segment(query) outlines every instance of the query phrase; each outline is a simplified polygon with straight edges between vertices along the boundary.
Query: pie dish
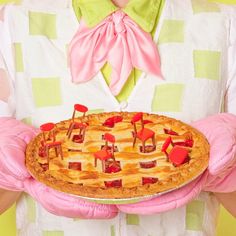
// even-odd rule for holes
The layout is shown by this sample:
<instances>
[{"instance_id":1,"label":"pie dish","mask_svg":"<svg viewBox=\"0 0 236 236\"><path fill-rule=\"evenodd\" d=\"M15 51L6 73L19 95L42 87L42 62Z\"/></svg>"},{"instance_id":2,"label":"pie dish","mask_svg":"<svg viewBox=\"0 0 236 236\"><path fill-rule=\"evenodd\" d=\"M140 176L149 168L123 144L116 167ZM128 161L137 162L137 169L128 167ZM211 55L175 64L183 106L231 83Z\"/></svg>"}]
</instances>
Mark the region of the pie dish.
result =
<instances>
[{"instance_id":1,"label":"pie dish","mask_svg":"<svg viewBox=\"0 0 236 236\"><path fill-rule=\"evenodd\" d=\"M26 154L26 166L34 178L50 187L63 192L78 196L99 199L125 199L148 196L173 190L188 183L201 174L207 168L209 159L209 144L204 135L194 128L178 120L164 116L139 112L115 112L85 115L86 108L83 116L75 118L75 110L72 118L55 124L51 123L43 124L40 133L28 144Z\"/></svg>"}]
</instances>

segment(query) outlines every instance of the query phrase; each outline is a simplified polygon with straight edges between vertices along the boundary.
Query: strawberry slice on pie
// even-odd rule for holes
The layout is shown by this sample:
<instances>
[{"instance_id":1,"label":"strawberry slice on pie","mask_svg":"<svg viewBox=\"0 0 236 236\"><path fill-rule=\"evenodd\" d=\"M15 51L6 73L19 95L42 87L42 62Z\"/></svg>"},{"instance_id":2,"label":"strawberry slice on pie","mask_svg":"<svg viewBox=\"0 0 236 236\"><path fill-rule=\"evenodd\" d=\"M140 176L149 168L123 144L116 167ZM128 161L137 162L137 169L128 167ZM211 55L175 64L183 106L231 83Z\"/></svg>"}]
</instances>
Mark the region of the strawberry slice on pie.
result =
<instances>
[{"instance_id":1,"label":"strawberry slice on pie","mask_svg":"<svg viewBox=\"0 0 236 236\"><path fill-rule=\"evenodd\" d=\"M107 118L103 124L103 126L110 127L108 128L112 128L116 125L115 124L123 121L123 117L121 116L111 116L113 117L109 117L108 120Z\"/></svg>"},{"instance_id":2,"label":"strawberry slice on pie","mask_svg":"<svg viewBox=\"0 0 236 236\"><path fill-rule=\"evenodd\" d=\"M142 183L143 185L148 184L153 184L157 182L158 180L158 178L148 177L143 177L142 179Z\"/></svg>"},{"instance_id":3,"label":"strawberry slice on pie","mask_svg":"<svg viewBox=\"0 0 236 236\"><path fill-rule=\"evenodd\" d=\"M180 135L176 132L170 129L168 129L164 128L165 135L166 134L179 136L177 135Z\"/></svg>"}]
</instances>

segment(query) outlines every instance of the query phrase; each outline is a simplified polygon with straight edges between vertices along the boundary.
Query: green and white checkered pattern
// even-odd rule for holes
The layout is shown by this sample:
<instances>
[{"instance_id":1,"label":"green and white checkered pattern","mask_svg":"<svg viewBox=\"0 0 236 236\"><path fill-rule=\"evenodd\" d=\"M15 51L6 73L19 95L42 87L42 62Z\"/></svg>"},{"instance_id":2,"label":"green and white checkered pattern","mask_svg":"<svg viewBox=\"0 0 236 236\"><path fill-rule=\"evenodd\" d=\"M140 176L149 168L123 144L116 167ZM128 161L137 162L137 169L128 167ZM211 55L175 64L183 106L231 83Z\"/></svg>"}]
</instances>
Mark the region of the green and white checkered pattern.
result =
<instances>
[{"instance_id":1,"label":"green and white checkered pattern","mask_svg":"<svg viewBox=\"0 0 236 236\"><path fill-rule=\"evenodd\" d=\"M86 84L78 86L72 84L69 71L67 54L68 45L77 27L75 19L69 15L69 8L58 7L52 10L41 11L37 9L37 5L29 10L24 9L24 13L28 18L24 17L22 29L21 14L21 8L17 7L13 10L18 19L12 19L16 30L12 41L15 54L15 70L20 80L25 82L19 83L19 94L25 93L27 100L21 95L18 100L20 104L26 104L27 113L19 108L16 114L19 119L31 118L33 124L38 125L51 119L57 121L65 118L64 111L68 111L68 117L72 110L71 104L78 102L83 103L93 110L120 110L119 102L128 101L127 111L142 110L175 117L188 122L219 112L222 101L218 98L222 96L222 86L225 82L222 67L225 67L225 59L221 52L227 47L224 37L227 33L226 20L222 17L219 5L205 1L187 0L176 6L170 1L164 11L155 37L160 51L164 81L138 72L130 77L121 93L115 98L108 91L109 76L111 72L109 66L103 68L103 75L105 75L106 83L101 73ZM176 14L171 11L171 7L176 8ZM199 26L203 32L198 33ZM208 14L207 18L200 16ZM29 97L32 97L32 102L29 102ZM186 21L190 16L192 20Z\"/></svg>"},{"instance_id":2,"label":"green and white checkered pattern","mask_svg":"<svg viewBox=\"0 0 236 236\"><path fill-rule=\"evenodd\" d=\"M120 102L125 100L127 105L124 109L130 111L141 111L156 113L170 116L189 122L217 113L221 108L222 102L221 98L225 87L227 75L226 58L227 43L225 39L228 34L228 19L221 5L201 0L187 0L175 1L167 0L154 38L158 44L164 80L139 72L128 80L121 94L114 98L108 88L110 70L108 67L103 69L107 82L101 72L87 83L78 85L71 83L67 54L68 45L78 26L68 0L49 1L24 0L18 1L18 5L7 7L6 12L7 16L4 23L9 29L14 60L10 64L11 74L15 74L16 94L16 117L27 123L37 126L45 122L55 122L72 117L73 104L80 103L87 105L92 113L97 113L105 111L119 111L121 107ZM184 235L189 236L214 235L215 215L218 205L213 196L203 192L199 197L186 206L166 213L149 216L119 214L116 218L109 220L95 220L71 219L52 215L46 211L29 196L24 195L18 205L17 210L17 223L19 235L54 236L86 236L90 235L107 236L131 236L135 235L148 236L171 236Z\"/></svg>"},{"instance_id":3,"label":"green and white checkered pattern","mask_svg":"<svg viewBox=\"0 0 236 236\"><path fill-rule=\"evenodd\" d=\"M217 213L218 204L213 195L206 193L202 193L199 198L193 201L186 206L160 215L152 216L145 216L130 214L121 214L114 219L108 220L85 220L77 218L71 219L55 216L47 212L34 202L35 201L25 194L18 205L17 217L18 229L18 233L23 236L28 235L38 235L42 236L46 235L59 236L63 235L68 236L84 235L85 236L95 234L101 236L105 235L109 236L138 235L152 235L157 236L170 235L205 235L206 231L210 235L214 235L214 228L215 220L212 216ZM31 234L33 232L36 234Z\"/></svg>"}]
</instances>

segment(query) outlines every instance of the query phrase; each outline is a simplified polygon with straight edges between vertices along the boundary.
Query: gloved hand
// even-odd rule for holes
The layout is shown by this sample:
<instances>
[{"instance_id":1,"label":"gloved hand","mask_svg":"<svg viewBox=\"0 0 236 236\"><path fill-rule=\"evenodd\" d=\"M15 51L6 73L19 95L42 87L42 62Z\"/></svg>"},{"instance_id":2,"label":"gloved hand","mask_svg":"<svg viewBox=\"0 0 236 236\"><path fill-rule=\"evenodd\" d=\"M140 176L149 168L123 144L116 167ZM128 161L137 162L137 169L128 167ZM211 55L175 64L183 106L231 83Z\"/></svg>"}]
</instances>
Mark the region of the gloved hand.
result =
<instances>
[{"instance_id":1,"label":"gloved hand","mask_svg":"<svg viewBox=\"0 0 236 236\"><path fill-rule=\"evenodd\" d=\"M232 114L226 113L221 114L217 115L206 118L193 123L193 126L202 132L207 138L209 142L211 147L210 152L210 157L208 169L208 174L206 182L203 189L204 191L217 192L231 192L236 191L236 133L236 116Z\"/></svg>"},{"instance_id":2,"label":"gloved hand","mask_svg":"<svg viewBox=\"0 0 236 236\"><path fill-rule=\"evenodd\" d=\"M189 184L182 188L163 195L150 200L138 203L125 205L116 205L120 210L127 213L136 214L152 214L159 213L180 207L186 204L196 197L201 191L222 192L231 192L236 191L236 116L228 113L223 113L221 114L215 115L198 121L191 124L194 127L203 133L207 138L211 148L210 151L210 157L209 166L206 172Z\"/></svg>"},{"instance_id":3,"label":"gloved hand","mask_svg":"<svg viewBox=\"0 0 236 236\"><path fill-rule=\"evenodd\" d=\"M15 191L26 191L51 213L58 215L69 217L77 217L95 219L99 218L104 219L112 218L116 216L118 211L117 207L113 205L105 205L88 202L81 200L80 199L54 190L40 183L31 177L25 166L25 152L27 144L38 132L35 128L26 125L12 118L0 118L0 188Z\"/></svg>"}]
</instances>

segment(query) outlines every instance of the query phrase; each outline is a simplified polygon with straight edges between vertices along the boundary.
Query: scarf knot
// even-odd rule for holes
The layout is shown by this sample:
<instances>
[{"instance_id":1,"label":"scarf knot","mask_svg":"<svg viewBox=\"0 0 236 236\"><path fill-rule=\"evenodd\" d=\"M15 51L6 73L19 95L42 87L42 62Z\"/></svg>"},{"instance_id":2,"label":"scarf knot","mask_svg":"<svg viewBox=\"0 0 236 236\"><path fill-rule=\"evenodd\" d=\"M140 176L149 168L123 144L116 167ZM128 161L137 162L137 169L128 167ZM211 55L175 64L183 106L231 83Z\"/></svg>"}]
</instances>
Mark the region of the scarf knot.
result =
<instances>
[{"instance_id":1,"label":"scarf knot","mask_svg":"<svg viewBox=\"0 0 236 236\"><path fill-rule=\"evenodd\" d=\"M125 26L124 19L125 15L124 12L120 11L116 11L118 12L112 14L112 20L114 23L116 33L119 33L117 34L124 32L126 32L126 28Z\"/></svg>"},{"instance_id":2,"label":"scarf knot","mask_svg":"<svg viewBox=\"0 0 236 236\"><path fill-rule=\"evenodd\" d=\"M72 40L70 44L70 61L72 80L75 83L81 83L86 82L93 78L104 65L107 61L111 65L112 69L110 88L113 95L118 95L134 67L157 76L161 76L159 55L156 44L153 41L150 34L144 31L127 15L123 12L119 10L107 17L103 22L92 28L87 27L84 21L81 21L79 28Z\"/></svg>"}]
</instances>

